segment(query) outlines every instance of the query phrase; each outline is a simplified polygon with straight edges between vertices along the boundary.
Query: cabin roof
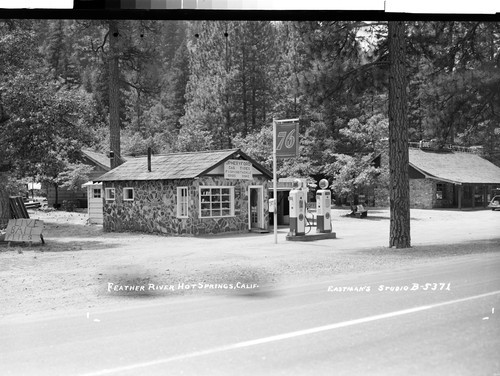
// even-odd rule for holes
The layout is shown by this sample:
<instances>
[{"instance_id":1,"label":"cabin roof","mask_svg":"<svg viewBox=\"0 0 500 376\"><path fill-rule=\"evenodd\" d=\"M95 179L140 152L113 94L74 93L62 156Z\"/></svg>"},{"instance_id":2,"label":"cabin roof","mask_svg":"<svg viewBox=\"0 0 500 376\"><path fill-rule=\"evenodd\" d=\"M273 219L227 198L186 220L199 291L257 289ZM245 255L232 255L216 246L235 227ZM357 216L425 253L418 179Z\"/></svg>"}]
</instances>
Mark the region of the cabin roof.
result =
<instances>
[{"instance_id":1,"label":"cabin roof","mask_svg":"<svg viewBox=\"0 0 500 376\"><path fill-rule=\"evenodd\" d=\"M194 152L172 153L161 155L151 155L151 171L148 171L148 163L147 156L128 159L126 162L95 179L97 181L122 181L137 180L141 181L156 180L188 179L198 177L203 175L230 159L241 159L250 161L255 168L268 178L271 179L272 175L267 169L238 149L230 149L226 150L208 151Z\"/></svg>"}]
</instances>

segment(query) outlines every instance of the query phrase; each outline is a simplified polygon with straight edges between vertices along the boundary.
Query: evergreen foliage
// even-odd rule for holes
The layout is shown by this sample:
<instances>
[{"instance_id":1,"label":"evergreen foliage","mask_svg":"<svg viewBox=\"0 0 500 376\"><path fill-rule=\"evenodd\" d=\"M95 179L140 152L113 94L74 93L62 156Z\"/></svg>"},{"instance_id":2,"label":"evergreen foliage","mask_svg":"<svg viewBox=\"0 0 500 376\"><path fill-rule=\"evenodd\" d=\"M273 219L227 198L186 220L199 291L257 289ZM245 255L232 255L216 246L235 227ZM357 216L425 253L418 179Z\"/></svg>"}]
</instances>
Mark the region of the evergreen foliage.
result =
<instances>
[{"instance_id":1,"label":"evergreen foliage","mask_svg":"<svg viewBox=\"0 0 500 376\"><path fill-rule=\"evenodd\" d=\"M336 194L349 196L376 182L370 160L383 146L380 141L388 137L389 69L387 23L350 21L168 21L122 20L114 22L116 30L111 30L109 21L63 20L2 20L0 24L0 158L11 163L15 175L54 179L72 163L77 163L78 150L84 145L105 153L118 128L122 154L143 155L150 146L155 153L174 151L191 151L239 147L267 167L271 167L272 119L301 118L300 158L279 161L278 176L327 177L335 183ZM500 165L500 24L494 22L416 21L406 23L409 141L436 139L440 144L483 145L486 158ZM118 75L112 81L110 59L117 58ZM119 114L110 116L110 99L115 101ZM115 95L110 97L110 85L116 85ZM110 133L110 122L116 125Z\"/></svg>"}]
</instances>

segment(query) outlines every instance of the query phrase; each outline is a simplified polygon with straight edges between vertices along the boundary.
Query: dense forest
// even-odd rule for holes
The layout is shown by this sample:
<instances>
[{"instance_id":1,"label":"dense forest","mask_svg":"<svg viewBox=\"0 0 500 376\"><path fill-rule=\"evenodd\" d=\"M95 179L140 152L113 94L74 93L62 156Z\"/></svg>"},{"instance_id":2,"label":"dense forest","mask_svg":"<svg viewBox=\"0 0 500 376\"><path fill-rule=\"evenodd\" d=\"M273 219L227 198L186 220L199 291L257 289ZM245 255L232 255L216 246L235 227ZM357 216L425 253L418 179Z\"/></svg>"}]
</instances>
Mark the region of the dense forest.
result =
<instances>
[{"instance_id":1,"label":"dense forest","mask_svg":"<svg viewBox=\"0 0 500 376\"><path fill-rule=\"evenodd\" d=\"M388 138L388 106L389 78L387 22L197 21L101 20L4 20L0 24L0 166L9 172L11 184L20 179L71 184L87 170L79 161L79 149L88 148L105 153L112 149L119 155L144 155L150 146L154 153L232 148L237 147L270 168L272 156L272 119L300 118L300 157L279 161L278 176L329 177L338 195L385 177L375 171L369 162ZM406 22L406 52L409 141L435 139L438 145L482 146L486 158L500 166L500 24L484 22Z\"/></svg>"}]
</instances>

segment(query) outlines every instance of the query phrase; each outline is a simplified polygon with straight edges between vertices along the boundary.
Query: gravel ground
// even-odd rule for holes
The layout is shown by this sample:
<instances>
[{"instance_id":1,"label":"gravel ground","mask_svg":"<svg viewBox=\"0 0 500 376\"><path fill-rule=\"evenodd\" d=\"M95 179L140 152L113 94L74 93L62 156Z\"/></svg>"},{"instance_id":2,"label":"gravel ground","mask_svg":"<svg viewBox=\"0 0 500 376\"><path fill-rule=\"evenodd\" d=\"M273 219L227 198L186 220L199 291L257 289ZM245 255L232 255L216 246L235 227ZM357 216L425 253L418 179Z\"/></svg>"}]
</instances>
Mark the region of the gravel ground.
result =
<instances>
[{"instance_id":1,"label":"gravel ground","mask_svg":"<svg viewBox=\"0 0 500 376\"><path fill-rule=\"evenodd\" d=\"M178 289L179 284L240 284L250 286L248 290L242 289L238 293L259 293L277 286L301 283L313 280L331 279L343 274L391 270L433 262L444 262L458 258L500 251L500 213L485 210L469 211L412 210L412 249L388 249L389 217L388 209L370 210L368 219L345 218L346 210L333 211L333 228L339 238L312 242L286 242L287 228L280 228L278 232L278 244L274 244L274 234L235 234L201 237L171 237L134 233L105 233L100 226L87 226L85 213L29 211L31 217L45 221L44 237L47 244L15 245L10 247L0 241L0 283L2 290L0 301L0 317L20 317L80 310L99 309L137 301L169 297L173 295L228 294L227 290L204 288ZM109 290L109 283L116 285L153 286L175 286L174 290L163 290L130 292Z\"/></svg>"}]
</instances>

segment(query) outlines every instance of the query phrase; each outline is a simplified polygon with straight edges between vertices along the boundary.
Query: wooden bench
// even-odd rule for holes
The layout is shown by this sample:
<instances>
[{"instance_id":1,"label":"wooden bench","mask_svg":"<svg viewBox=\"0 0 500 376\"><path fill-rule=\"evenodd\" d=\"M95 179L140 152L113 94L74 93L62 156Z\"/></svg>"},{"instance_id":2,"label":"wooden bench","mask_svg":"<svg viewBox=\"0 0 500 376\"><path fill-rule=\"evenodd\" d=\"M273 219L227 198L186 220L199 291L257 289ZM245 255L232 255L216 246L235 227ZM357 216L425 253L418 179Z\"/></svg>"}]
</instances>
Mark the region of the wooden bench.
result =
<instances>
[{"instance_id":1,"label":"wooden bench","mask_svg":"<svg viewBox=\"0 0 500 376\"><path fill-rule=\"evenodd\" d=\"M34 209L39 208L41 207L41 203L39 202L27 202L29 203L24 203L25 208L28 209Z\"/></svg>"}]
</instances>

